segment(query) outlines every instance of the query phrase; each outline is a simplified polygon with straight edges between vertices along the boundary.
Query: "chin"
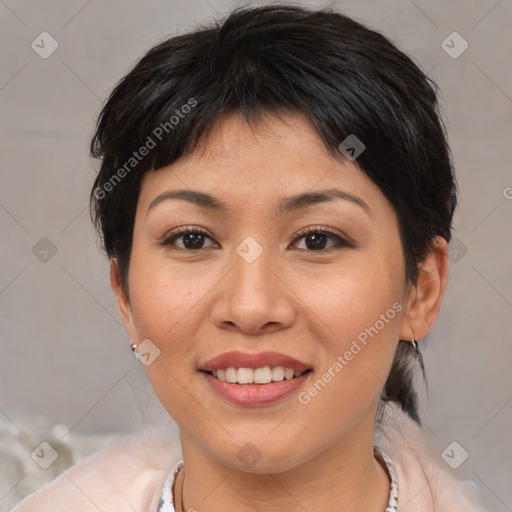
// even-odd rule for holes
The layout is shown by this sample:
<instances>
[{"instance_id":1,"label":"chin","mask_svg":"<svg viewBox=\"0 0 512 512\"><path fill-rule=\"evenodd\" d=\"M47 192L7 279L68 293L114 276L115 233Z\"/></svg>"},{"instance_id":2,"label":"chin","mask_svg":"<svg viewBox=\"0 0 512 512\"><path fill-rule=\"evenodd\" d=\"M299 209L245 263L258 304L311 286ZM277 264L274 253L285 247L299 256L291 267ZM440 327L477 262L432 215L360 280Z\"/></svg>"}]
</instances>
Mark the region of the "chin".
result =
<instances>
[{"instance_id":1,"label":"chin","mask_svg":"<svg viewBox=\"0 0 512 512\"><path fill-rule=\"evenodd\" d=\"M304 446L304 444L299 442L291 442L289 437L284 443L269 443L267 438L266 443L263 440L257 441L246 440L236 444L224 445L221 450L213 452L217 460L226 466L235 470L255 474L278 473L287 471L307 462L308 458L305 453L297 453L297 446ZM263 445L262 449L258 448Z\"/></svg>"}]
</instances>

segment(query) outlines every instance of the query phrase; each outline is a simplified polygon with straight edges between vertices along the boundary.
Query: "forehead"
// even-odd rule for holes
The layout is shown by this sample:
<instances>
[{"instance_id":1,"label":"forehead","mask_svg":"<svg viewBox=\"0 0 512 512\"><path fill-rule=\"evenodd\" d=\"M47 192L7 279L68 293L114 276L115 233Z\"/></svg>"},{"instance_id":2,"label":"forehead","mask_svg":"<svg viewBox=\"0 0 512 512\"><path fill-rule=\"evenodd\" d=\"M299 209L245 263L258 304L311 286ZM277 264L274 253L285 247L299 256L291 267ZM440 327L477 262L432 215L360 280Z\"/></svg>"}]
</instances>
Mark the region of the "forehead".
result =
<instances>
[{"instance_id":1,"label":"forehead","mask_svg":"<svg viewBox=\"0 0 512 512\"><path fill-rule=\"evenodd\" d=\"M311 125L302 115L294 114L279 117L268 116L255 123L249 123L241 118L238 113L230 113L222 118L215 126L209 136L200 147L189 155L166 167L148 172L144 178L139 199L139 206L146 211L154 200L165 191L192 189L202 191L220 199L229 208L276 208L284 205L282 198L318 190L340 189L347 194L364 198L370 209L382 195L379 189L354 162L334 158L324 145Z\"/></svg>"},{"instance_id":2,"label":"forehead","mask_svg":"<svg viewBox=\"0 0 512 512\"><path fill-rule=\"evenodd\" d=\"M246 152L258 151L258 147L294 150L300 149L304 152L328 155L327 151L310 122L302 113L289 111L281 114L262 114L259 119L244 119L239 112L231 112L224 114L214 126L209 135L203 142L200 149L194 153L191 157L201 158L204 154L219 159L232 159L243 156Z\"/></svg>"}]
</instances>

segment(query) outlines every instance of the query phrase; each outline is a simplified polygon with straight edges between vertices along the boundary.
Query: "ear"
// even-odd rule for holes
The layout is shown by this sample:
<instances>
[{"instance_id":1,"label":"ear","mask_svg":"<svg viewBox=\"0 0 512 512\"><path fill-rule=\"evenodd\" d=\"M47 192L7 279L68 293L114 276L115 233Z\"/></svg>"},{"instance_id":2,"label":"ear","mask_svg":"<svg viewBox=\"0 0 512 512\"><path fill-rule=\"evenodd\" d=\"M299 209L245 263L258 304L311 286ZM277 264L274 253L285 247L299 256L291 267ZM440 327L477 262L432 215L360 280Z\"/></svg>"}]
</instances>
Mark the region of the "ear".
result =
<instances>
[{"instance_id":1,"label":"ear","mask_svg":"<svg viewBox=\"0 0 512 512\"><path fill-rule=\"evenodd\" d=\"M137 335L132 313L130 301L121 284L117 259L112 259L110 266L110 276L111 286L115 296L122 321L130 336L134 343L137 339Z\"/></svg>"},{"instance_id":2,"label":"ear","mask_svg":"<svg viewBox=\"0 0 512 512\"><path fill-rule=\"evenodd\" d=\"M448 277L448 244L444 238L437 236L427 257L419 266L419 276L417 286L411 288L407 301L399 338L405 340L421 339L427 335L439 314Z\"/></svg>"}]
</instances>

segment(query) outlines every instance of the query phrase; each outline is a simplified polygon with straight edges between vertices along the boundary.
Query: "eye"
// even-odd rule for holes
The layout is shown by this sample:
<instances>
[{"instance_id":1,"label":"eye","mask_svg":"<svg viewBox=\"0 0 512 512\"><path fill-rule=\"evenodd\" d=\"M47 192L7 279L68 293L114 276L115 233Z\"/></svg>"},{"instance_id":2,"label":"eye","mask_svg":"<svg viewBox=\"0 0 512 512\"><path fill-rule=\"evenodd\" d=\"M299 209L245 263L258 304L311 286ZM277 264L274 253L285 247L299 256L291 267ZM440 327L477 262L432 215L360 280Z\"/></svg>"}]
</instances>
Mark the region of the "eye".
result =
<instances>
[{"instance_id":1,"label":"eye","mask_svg":"<svg viewBox=\"0 0 512 512\"><path fill-rule=\"evenodd\" d=\"M326 246L326 241L329 239L334 242L334 247L353 247L353 245L347 241L344 237L324 227L309 227L300 231L293 242L294 244L303 237L305 240L306 249L309 249L314 252L324 251L330 248ZM307 242L309 239L310 243Z\"/></svg>"},{"instance_id":2,"label":"eye","mask_svg":"<svg viewBox=\"0 0 512 512\"><path fill-rule=\"evenodd\" d=\"M300 239L305 239L306 250L313 252L317 252L324 251L332 247L326 247L326 243L329 239L333 244L334 248L349 247L354 247L343 236L332 231L324 227L309 227L300 231L297 235L292 244L296 244ZM189 251L197 251L217 246L214 244L208 248L204 246L205 240L214 240L207 232L198 228L184 227L176 230L158 244L165 247L172 246L174 248ZM182 239L182 245L177 245L176 241Z\"/></svg>"},{"instance_id":3,"label":"eye","mask_svg":"<svg viewBox=\"0 0 512 512\"><path fill-rule=\"evenodd\" d=\"M192 250L196 251L202 249L209 248L202 245L206 239L213 240L208 234L207 232L197 228L183 227L176 230L169 236L158 244L165 247L169 246L173 246L178 249L188 250ZM178 246L175 242L181 238L183 242L183 246Z\"/></svg>"}]
</instances>

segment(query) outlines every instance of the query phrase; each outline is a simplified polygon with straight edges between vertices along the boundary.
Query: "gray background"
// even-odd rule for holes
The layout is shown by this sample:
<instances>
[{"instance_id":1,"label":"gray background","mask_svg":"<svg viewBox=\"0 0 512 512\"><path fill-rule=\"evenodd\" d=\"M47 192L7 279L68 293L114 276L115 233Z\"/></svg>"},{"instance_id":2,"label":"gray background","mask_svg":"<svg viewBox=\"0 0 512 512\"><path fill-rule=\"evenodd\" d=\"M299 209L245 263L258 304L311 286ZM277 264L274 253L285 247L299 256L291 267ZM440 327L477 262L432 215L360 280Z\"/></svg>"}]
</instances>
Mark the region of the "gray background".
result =
<instances>
[{"instance_id":1,"label":"gray background","mask_svg":"<svg viewBox=\"0 0 512 512\"><path fill-rule=\"evenodd\" d=\"M120 322L109 284L107 260L98 252L98 243L88 215L88 196L97 164L88 158L88 145L97 113L114 85L148 49L162 39L222 15L243 2L211 0L123 2L119 1L0 1L0 54L1 164L0 211L1 244L0 297L0 421L9 446L3 450L0 477L0 507L7 508L111 436L137 430L147 423L173 424L153 397L140 367L129 350L129 337ZM441 100L460 187L460 206L456 215L450 280L442 313L424 348L430 391L422 403L426 438L441 452L455 440L469 453L469 457L453 474L476 481L486 502L496 511L512 510L511 459L512 396L510 335L512 311L511 232L512 206L511 139L512 127L512 75L510 66L512 13L511 0L339 1L332 5L387 35L441 86ZM49 436L68 439L72 456L60 458L52 471L35 468L29 452ZM440 44L456 30L470 45L457 59L449 56ZM30 45L44 31L58 41L58 49L45 60ZM301 2L310 6L327 6L325 2ZM454 40L454 52L461 48L460 41Z\"/></svg>"}]
</instances>

